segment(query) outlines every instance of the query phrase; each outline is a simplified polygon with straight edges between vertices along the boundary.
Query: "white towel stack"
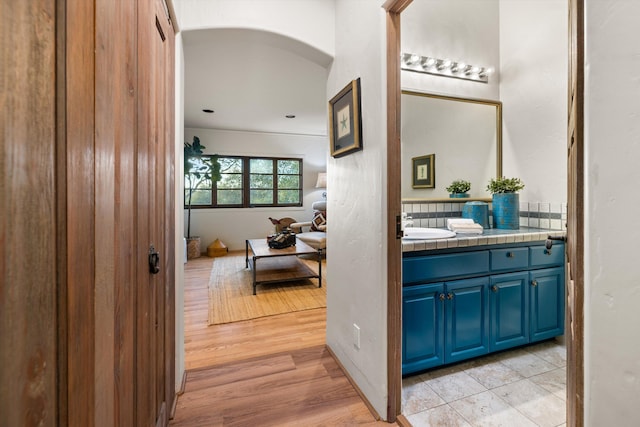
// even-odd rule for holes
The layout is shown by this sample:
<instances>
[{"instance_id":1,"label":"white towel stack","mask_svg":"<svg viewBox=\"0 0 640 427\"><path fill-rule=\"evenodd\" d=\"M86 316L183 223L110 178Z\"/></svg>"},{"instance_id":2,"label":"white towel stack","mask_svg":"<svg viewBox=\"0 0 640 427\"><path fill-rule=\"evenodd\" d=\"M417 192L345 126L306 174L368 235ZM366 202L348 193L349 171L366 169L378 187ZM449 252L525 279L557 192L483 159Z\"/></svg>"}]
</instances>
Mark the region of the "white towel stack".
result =
<instances>
[{"instance_id":1,"label":"white towel stack","mask_svg":"<svg viewBox=\"0 0 640 427\"><path fill-rule=\"evenodd\" d=\"M467 218L447 218L447 228L452 231L456 232L458 234L483 234L483 228L480 224L476 224L473 219Z\"/></svg>"}]
</instances>

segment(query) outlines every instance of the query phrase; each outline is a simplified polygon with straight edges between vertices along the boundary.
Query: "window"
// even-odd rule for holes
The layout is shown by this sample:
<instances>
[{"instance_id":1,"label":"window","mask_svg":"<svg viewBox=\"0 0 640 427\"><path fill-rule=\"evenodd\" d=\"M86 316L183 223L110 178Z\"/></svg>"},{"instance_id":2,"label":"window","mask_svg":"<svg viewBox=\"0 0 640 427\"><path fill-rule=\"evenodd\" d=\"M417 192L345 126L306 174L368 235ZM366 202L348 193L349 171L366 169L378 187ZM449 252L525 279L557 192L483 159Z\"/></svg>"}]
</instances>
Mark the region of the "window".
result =
<instances>
[{"instance_id":1,"label":"window","mask_svg":"<svg viewBox=\"0 0 640 427\"><path fill-rule=\"evenodd\" d=\"M191 208L234 207L246 208L255 207L302 206L302 159L290 158L272 158L264 157L220 156L204 155L198 158L194 158L190 163L191 167L185 179L185 209L188 205L190 192L191 192ZM216 160L220 167L220 178L219 182L213 182L205 173Z\"/></svg>"}]
</instances>

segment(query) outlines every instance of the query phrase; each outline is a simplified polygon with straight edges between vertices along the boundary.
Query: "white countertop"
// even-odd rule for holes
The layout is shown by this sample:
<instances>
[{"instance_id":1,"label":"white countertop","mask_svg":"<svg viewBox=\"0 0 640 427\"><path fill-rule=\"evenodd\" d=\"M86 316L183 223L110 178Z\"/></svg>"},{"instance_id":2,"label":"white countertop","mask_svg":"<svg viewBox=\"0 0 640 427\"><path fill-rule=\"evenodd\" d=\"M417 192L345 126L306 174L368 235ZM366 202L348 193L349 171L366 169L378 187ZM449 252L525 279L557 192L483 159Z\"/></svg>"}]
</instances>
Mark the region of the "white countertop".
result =
<instances>
[{"instance_id":1,"label":"white countertop","mask_svg":"<svg viewBox=\"0 0 640 427\"><path fill-rule=\"evenodd\" d=\"M453 248L518 243L534 241L545 241L548 236L561 237L566 235L566 231L524 227L517 230L493 229L485 229L481 235L466 235L460 234L455 237L446 239L416 240L402 240L402 252L409 252Z\"/></svg>"}]
</instances>

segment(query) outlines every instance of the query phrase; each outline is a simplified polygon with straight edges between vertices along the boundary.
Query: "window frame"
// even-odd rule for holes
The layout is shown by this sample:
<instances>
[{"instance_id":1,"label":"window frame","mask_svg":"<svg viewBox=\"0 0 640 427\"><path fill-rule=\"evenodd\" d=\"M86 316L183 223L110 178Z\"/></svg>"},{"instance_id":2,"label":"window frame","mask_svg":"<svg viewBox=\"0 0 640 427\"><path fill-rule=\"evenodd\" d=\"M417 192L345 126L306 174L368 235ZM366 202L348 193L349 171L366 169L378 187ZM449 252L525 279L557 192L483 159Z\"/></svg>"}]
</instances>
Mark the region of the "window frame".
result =
<instances>
[{"instance_id":1,"label":"window frame","mask_svg":"<svg viewBox=\"0 0 640 427\"><path fill-rule=\"evenodd\" d=\"M211 191L211 204L192 204L190 209L197 209L250 208L270 208L293 207L303 207L303 191L304 187L303 178L303 159L296 157L247 156L233 155L218 155L204 154L200 157L210 157L240 159L242 163L242 170L241 174L242 188L240 189L242 194L242 203L238 204L218 204L218 182L213 182L211 188L203 189L198 190ZM251 190L250 183L251 176L250 165L251 160L271 160L273 163L272 175L273 179L273 185L270 189L273 193L273 199L274 203L262 204L251 204L250 201ZM298 175L299 179L299 187L286 190L298 190L299 203L278 203L278 176ZM299 174L279 174L277 169L278 161L297 161L299 164ZM184 191L184 210L189 208L186 200L187 196L187 189L185 184Z\"/></svg>"}]
</instances>

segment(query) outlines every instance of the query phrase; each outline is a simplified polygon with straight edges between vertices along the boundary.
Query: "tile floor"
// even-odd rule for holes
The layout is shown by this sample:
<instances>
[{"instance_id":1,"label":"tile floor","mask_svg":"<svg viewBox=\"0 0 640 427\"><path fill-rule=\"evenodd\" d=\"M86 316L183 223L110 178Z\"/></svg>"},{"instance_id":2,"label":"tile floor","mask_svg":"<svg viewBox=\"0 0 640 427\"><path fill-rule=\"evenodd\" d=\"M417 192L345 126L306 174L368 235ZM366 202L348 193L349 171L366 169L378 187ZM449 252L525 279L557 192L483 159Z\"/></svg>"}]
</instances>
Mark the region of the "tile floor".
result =
<instances>
[{"instance_id":1,"label":"tile floor","mask_svg":"<svg viewBox=\"0 0 640 427\"><path fill-rule=\"evenodd\" d=\"M553 339L540 343L479 358L447 367L432 370L403 379L402 394L402 412L414 427L431 426L461 426L468 427L491 426L519 427L534 426L566 426L566 347Z\"/></svg>"}]
</instances>

